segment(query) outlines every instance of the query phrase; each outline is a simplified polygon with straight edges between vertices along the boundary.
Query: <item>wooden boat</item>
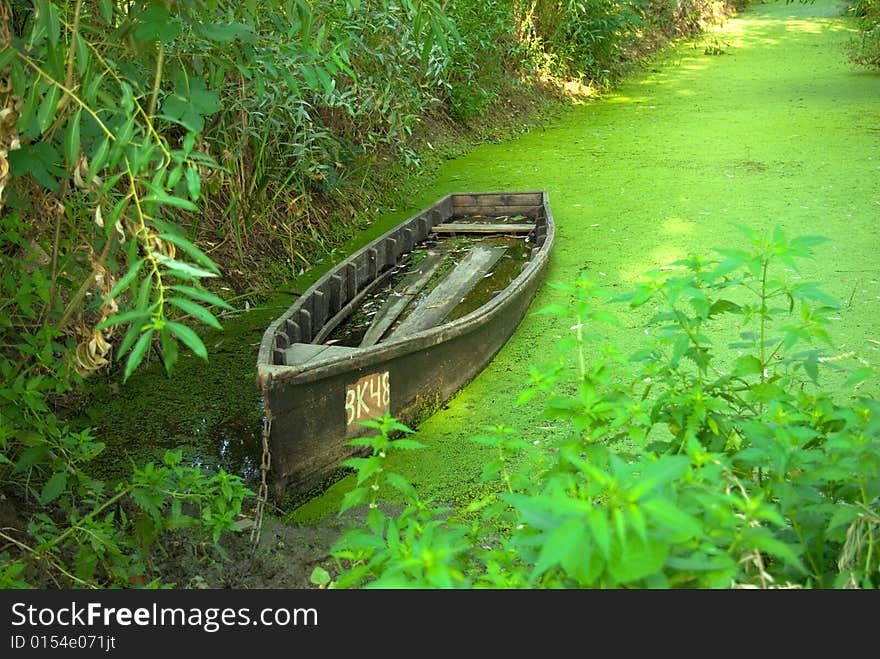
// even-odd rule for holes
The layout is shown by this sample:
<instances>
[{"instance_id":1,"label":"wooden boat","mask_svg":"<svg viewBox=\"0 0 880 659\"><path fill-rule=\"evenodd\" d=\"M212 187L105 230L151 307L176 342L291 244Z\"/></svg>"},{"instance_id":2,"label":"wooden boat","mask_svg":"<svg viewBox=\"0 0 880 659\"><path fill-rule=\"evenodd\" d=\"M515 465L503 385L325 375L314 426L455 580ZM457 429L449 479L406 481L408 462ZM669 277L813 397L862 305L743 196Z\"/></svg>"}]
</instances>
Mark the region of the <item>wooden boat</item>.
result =
<instances>
[{"instance_id":1,"label":"wooden boat","mask_svg":"<svg viewBox=\"0 0 880 659\"><path fill-rule=\"evenodd\" d=\"M271 458L270 475L277 497L286 493L303 494L324 484L338 472L341 461L357 452L348 441L374 432L359 422L389 413L409 425L446 402L489 363L523 318L544 276L554 239L554 225L545 191L448 194L339 263L313 284L289 309L269 326L261 340L257 366L257 384L263 392ZM501 290L481 293L487 299L475 308L455 312L455 305L498 266L504 246L475 244L451 265L440 268L443 249L422 249L421 261L405 270L403 266L427 240L446 234L466 239L478 235L518 238L525 247L523 260ZM367 297L383 287L390 291L356 344L345 345L331 337ZM429 290L427 284L432 278L441 282Z\"/></svg>"}]
</instances>

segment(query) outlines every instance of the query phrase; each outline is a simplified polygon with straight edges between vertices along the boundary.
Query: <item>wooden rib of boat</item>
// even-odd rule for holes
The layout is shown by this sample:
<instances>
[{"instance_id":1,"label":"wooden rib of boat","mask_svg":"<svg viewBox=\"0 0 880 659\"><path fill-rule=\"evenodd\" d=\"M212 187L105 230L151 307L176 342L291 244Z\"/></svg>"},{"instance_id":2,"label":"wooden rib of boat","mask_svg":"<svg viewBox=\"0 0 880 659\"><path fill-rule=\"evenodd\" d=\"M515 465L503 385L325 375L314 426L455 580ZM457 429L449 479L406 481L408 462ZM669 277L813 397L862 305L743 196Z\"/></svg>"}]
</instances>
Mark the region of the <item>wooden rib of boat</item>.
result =
<instances>
[{"instance_id":1,"label":"wooden rib of boat","mask_svg":"<svg viewBox=\"0 0 880 659\"><path fill-rule=\"evenodd\" d=\"M271 460L271 477L277 497L289 492L301 494L321 485L339 470L340 462L356 453L349 440L374 432L359 422L389 413L409 424L447 401L488 364L522 320L544 276L554 239L554 226L546 191L449 194L376 239L329 270L267 328L260 345L257 366L257 384L264 393ZM448 236L510 236L525 242L523 261L499 291L489 291L489 300L456 315L457 304L489 276L507 248L489 243L466 244L452 264L442 249L424 250L420 261L404 266L428 240ZM355 344L344 345L331 336L355 313L361 303L382 288L388 294Z\"/></svg>"}]
</instances>

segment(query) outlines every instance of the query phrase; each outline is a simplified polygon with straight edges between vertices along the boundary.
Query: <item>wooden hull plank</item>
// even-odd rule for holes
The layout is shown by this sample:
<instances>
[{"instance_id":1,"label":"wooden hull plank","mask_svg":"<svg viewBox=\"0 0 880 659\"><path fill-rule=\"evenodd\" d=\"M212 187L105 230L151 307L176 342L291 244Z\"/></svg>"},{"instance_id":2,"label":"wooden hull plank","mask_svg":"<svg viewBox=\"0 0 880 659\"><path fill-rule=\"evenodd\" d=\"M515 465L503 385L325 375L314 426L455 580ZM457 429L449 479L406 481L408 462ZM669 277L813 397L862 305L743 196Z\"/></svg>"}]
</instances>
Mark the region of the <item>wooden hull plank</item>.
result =
<instances>
[{"instance_id":1,"label":"wooden hull plank","mask_svg":"<svg viewBox=\"0 0 880 659\"><path fill-rule=\"evenodd\" d=\"M434 226L431 231L434 233L494 233L527 234L535 230L535 223L508 223L455 222L457 223L445 223Z\"/></svg>"},{"instance_id":2,"label":"wooden hull plank","mask_svg":"<svg viewBox=\"0 0 880 659\"><path fill-rule=\"evenodd\" d=\"M395 288L388 300L376 314L359 347L365 347L373 345L378 342L400 315L409 303L422 289L443 262L444 255L440 253L429 253Z\"/></svg>"},{"instance_id":3,"label":"wooden hull plank","mask_svg":"<svg viewBox=\"0 0 880 659\"><path fill-rule=\"evenodd\" d=\"M399 338L439 324L461 300L483 277L505 252L507 248L478 246L472 249L452 271L390 335L394 338Z\"/></svg>"},{"instance_id":4,"label":"wooden hull plank","mask_svg":"<svg viewBox=\"0 0 880 659\"><path fill-rule=\"evenodd\" d=\"M358 349L344 346L325 345L306 343L295 343L284 350L285 362L288 365L301 365L316 361L334 357L343 357L357 352Z\"/></svg>"}]
</instances>

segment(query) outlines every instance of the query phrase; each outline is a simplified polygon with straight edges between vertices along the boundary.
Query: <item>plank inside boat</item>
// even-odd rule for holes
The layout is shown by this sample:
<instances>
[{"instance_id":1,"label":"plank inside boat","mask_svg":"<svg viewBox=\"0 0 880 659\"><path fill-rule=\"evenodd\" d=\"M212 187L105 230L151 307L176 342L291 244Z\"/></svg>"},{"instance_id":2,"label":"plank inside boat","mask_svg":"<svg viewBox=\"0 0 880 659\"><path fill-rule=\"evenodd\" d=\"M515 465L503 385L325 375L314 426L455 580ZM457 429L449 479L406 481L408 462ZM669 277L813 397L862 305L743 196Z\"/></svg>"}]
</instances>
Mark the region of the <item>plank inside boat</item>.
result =
<instances>
[{"instance_id":1,"label":"plank inside boat","mask_svg":"<svg viewBox=\"0 0 880 659\"><path fill-rule=\"evenodd\" d=\"M485 234L494 233L527 234L533 232L536 226L534 223L496 223L474 222L456 222L452 223L444 223L433 227L431 231L434 233L474 233Z\"/></svg>"},{"instance_id":2,"label":"plank inside boat","mask_svg":"<svg viewBox=\"0 0 880 659\"><path fill-rule=\"evenodd\" d=\"M399 338L439 324L461 300L483 277L506 251L505 247L491 247L477 246L470 250L449 274L391 333L391 338Z\"/></svg>"},{"instance_id":3,"label":"plank inside boat","mask_svg":"<svg viewBox=\"0 0 880 659\"><path fill-rule=\"evenodd\" d=\"M373 345L379 341L385 333L397 319L409 303L424 287L443 262L444 254L437 252L427 254L415 267L394 289L389 298L376 314L371 324L360 343L360 347L365 347Z\"/></svg>"},{"instance_id":4,"label":"plank inside boat","mask_svg":"<svg viewBox=\"0 0 880 659\"><path fill-rule=\"evenodd\" d=\"M284 350L285 362L288 365L301 365L329 358L348 356L358 351L354 348L343 346L327 345L304 343L295 343Z\"/></svg>"}]
</instances>

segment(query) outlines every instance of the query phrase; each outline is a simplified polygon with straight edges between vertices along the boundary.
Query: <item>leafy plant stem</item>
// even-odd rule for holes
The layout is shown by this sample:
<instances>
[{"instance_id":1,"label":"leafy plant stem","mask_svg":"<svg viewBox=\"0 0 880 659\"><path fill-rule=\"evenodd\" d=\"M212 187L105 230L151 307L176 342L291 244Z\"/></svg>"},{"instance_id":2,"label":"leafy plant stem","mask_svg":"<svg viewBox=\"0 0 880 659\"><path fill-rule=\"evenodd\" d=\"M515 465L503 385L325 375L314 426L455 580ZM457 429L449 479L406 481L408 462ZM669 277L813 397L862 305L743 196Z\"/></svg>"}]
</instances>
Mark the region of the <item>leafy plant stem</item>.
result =
<instances>
[{"instance_id":1,"label":"leafy plant stem","mask_svg":"<svg viewBox=\"0 0 880 659\"><path fill-rule=\"evenodd\" d=\"M150 120L154 117L157 105L159 92L161 88L165 50L164 43L160 42L157 55L156 69L147 114Z\"/></svg>"},{"instance_id":2,"label":"leafy plant stem","mask_svg":"<svg viewBox=\"0 0 880 659\"><path fill-rule=\"evenodd\" d=\"M80 519L78 524L71 525L67 530L57 536L53 537L50 541L40 546L40 550L48 550L60 543L79 529L84 521L93 519L102 512L114 504L125 496L131 491L132 487L130 486L120 491L97 508L87 513L84 517Z\"/></svg>"},{"instance_id":3,"label":"leafy plant stem","mask_svg":"<svg viewBox=\"0 0 880 659\"><path fill-rule=\"evenodd\" d=\"M74 82L75 49L72 45L75 38L79 33L80 16L82 3L83 0L77 0L74 10L74 15L73 24L70 30L70 39L71 45L68 49L65 76L65 86L69 88L73 88Z\"/></svg>"},{"instance_id":4,"label":"leafy plant stem","mask_svg":"<svg viewBox=\"0 0 880 659\"><path fill-rule=\"evenodd\" d=\"M61 573L76 583L88 588L94 589L98 589L99 585L82 580L71 573L56 561L52 559L51 553L42 554L31 547L0 531L0 537L13 544L32 556L39 556L43 558Z\"/></svg>"},{"instance_id":5,"label":"leafy plant stem","mask_svg":"<svg viewBox=\"0 0 880 659\"><path fill-rule=\"evenodd\" d=\"M93 280L95 275L103 265L116 243L117 235L115 232L107 241L101 253L95 262L92 270L68 303L57 326L59 332L63 330L71 320L79 309L87 293L93 285Z\"/></svg>"},{"instance_id":6,"label":"leafy plant stem","mask_svg":"<svg viewBox=\"0 0 880 659\"><path fill-rule=\"evenodd\" d=\"M767 277L769 265L769 260L765 257L762 262L761 290L760 299L761 303L760 324L760 344L759 344L761 371L760 376L762 384L767 381L767 361L765 343L766 337L767 313L768 309L767 304ZM759 411L763 412L763 403L759 407Z\"/></svg>"}]
</instances>

